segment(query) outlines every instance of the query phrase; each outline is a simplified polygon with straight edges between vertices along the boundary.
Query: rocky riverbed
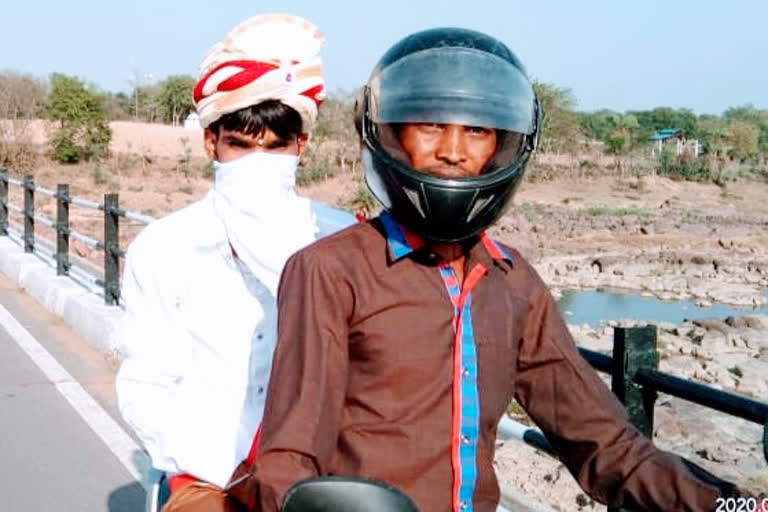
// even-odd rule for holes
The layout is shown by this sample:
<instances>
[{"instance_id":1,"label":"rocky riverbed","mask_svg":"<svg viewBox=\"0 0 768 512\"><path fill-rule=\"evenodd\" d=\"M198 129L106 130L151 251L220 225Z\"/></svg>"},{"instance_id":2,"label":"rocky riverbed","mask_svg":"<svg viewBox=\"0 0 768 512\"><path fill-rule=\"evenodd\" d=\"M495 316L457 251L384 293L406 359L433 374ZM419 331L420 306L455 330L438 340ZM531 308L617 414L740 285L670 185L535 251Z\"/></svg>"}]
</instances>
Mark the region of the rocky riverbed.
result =
<instances>
[{"instance_id":1,"label":"rocky riverbed","mask_svg":"<svg viewBox=\"0 0 768 512\"><path fill-rule=\"evenodd\" d=\"M609 288L645 293L666 300L691 299L703 305L716 302L745 306L765 305L768 283L768 185L761 183L739 183L724 187L676 182L660 178L645 180L577 182L570 187L535 183L521 193L517 205L491 231L496 237L517 248L533 263L546 282L555 290Z\"/></svg>"},{"instance_id":2,"label":"rocky riverbed","mask_svg":"<svg viewBox=\"0 0 768 512\"><path fill-rule=\"evenodd\" d=\"M743 306L765 305L768 282L768 192L766 183L742 182L719 186L676 182L659 178L528 184L517 198L517 206L495 226L491 234L520 250L531 261L556 295L566 289L617 289L667 300L691 300L702 306L721 303ZM690 321L659 325L660 369L665 372L764 401L768 398L768 316L749 316ZM659 447L683 455L716 474L757 492L768 492L768 463L763 456L762 427L661 394L655 408L654 441ZM540 501L543 508L519 507L515 510L606 510L585 495L561 463L517 441L506 441L497 451L497 469L502 485ZM569 326L579 346L611 353L614 322L603 322L602 327Z\"/></svg>"}]
</instances>

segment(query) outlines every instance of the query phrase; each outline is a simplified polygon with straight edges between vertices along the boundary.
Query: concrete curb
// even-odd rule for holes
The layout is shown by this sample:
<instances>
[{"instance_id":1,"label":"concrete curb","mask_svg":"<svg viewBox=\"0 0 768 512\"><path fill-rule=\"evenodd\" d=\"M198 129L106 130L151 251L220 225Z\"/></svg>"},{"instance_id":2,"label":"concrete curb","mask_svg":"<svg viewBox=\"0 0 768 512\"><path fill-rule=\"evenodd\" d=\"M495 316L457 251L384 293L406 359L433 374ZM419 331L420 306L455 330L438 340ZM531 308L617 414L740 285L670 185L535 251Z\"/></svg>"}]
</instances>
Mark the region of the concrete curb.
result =
<instances>
[{"instance_id":1,"label":"concrete curb","mask_svg":"<svg viewBox=\"0 0 768 512\"><path fill-rule=\"evenodd\" d=\"M102 298L66 277L56 275L56 270L37 256L23 252L23 249L7 237L0 237L0 271L19 284L24 291L33 297L49 311L62 318L67 325L93 348L103 353L113 362L120 360L116 334L117 325L124 313L120 307L106 306Z\"/></svg>"}]
</instances>

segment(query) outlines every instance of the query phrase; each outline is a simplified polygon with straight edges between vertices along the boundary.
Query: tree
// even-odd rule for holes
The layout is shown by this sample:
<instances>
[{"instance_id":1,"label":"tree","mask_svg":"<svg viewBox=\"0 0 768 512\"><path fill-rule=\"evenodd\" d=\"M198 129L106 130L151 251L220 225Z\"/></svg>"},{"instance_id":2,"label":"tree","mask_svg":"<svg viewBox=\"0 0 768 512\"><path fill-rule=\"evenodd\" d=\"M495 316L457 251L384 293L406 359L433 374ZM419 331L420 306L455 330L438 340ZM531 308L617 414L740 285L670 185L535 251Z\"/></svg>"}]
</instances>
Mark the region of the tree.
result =
<instances>
[{"instance_id":1,"label":"tree","mask_svg":"<svg viewBox=\"0 0 768 512\"><path fill-rule=\"evenodd\" d=\"M639 140L637 134L640 125L635 115L631 114L615 114L608 119L613 128L605 141L611 153L616 154L620 154L632 149L634 143Z\"/></svg>"},{"instance_id":2,"label":"tree","mask_svg":"<svg viewBox=\"0 0 768 512\"><path fill-rule=\"evenodd\" d=\"M751 104L746 104L738 107L732 107L726 110L723 115L724 119L731 121L740 121L754 126L759 130L758 141L758 151L768 155L768 110L760 110L756 108Z\"/></svg>"},{"instance_id":3,"label":"tree","mask_svg":"<svg viewBox=\"0 0 768 512\"><path fill-rule=\"evenodd\" d=\"M762 112L756 108L750 103L736 107L730 107L724 112L723 117L726 121L741 121L760 126L763 122Z\"/></svg>"},{"instance_id":4,"label":"tree","mask_svg":"<svg viewBox=\"0 0 768 512\"><path fill-rule=\"evenodd\" d=\"M26 172L31 170L37 165L38 153L36 146L32 141L30 120L38 119L43 116L46 97L46 85L44 81L30 75L17 73L12 71L0 72L0 164L12 169L17 172Z\"/></svg>"},{"instance_id":5,"label":"tree","mask_svg":"<svg viewBox=\"0 0 768 512\"><path fill-rule=\"evenodd\" d=\"M312 141L303 157L297 177L297 181L304 184L331 176L339 170L354 172L359 169L359 146L357 134L354 127L354 93L338 91L327 98L320 106L318 118L312 130Z\"/></svg>"},{"instance_id":6,"label":"tree","mask_svg":"<svg viewBox=\"0 0 768 512\"><path fill-rule=\"evenodd\" d=\"M689 138L699 138L698 123L698 118L690 109L680 109L676 110L669 107L658 107L649 111L630 111L626 114L632 114L637 118L639 126L638 134L642 137L649 136L659 130L666 128L673 128L681 130L684 137Z\"/></svg>"},{"instance_id":7,"label":"tree","mask_svg":"<svg viewBox=\"0 0 768 512\"><path fill-rule=\"evenodd\" d=\"M720 156L725 154L728 144L727 140L729 135L728 123L719 117L708 115L702 115L699 119L699 139L705 152Z\"/></svg>"},{"instance_id":8,"label":"tree","mask_svg":"<svg viewBox=\"0 0 768 512\"><path fill-rule=\"evenodd\" d=\"M43 115L46 101L46 84L41 80L29 75L7 71L0 73L0 119L9 120L25 120L38 119Z\"/></svg>"},{"instance_id":9,"label":"tree","mask_svg":"<svg viewBox=\"0 0 768 512\"><path fill-rule=\"evenodd\" d=\"M340 92L330 96L321 104L317 121L311 134L316 137L334 138L340 140L356 141L357 135L354 126L354 103L355 93L348 93Z\"/></svg>"},{"instance_id":10,"label":"tree","mask_svg":"<svg viewBox=\"0 0 768 512\"><path fill-rule=\"evenodd\" d=\"M50 91L46 108L46 113L49 119L58 123L57 129L50 141L54 158L65 163L75 163L83 159L99 158L107 154L111 131L107 123L104 96L92 87L87 87L80 79L62 74L54 73L50 79Z\"/></svg>"},{"instance_id":11,"label":"tree","mask_svg":"<svg viewBox=\"0 0 768 512\"><path fill-rule=\"evenodd\" d=\"M173 75L158 84L159 89L156 100L157 108L157 116L160 121L177 125L183 116L185 116L194 105L192 94L196 81L192 76L186 75Z\"/></svg>"},{"instance_id":12,"label":"tree","mask_svg":"<svg viewBox=\"0 0 768 512\"><path fill-rule=\"evenodd\" d=\"M583 112L579 114L582 129L587 137L599 141L605 142L615 128L613 120L614 116L621 115L616 112L608 109L604 109L594 112Z\"/></svg>"},{"instance_id":13,"label":"tree","mask_svg":"<svg viewBox=\"0 0 768 512\"><path fill-rule=\"evenodd\" d=\"M541 132L540 147L543 152L570 150L578 145L583 135L579 116L575 113L576 99L570 89L557 87L551 84L534 81L533 86L544 112L544 119Z\"/></svg>"},{"instance_id":14,"label":"tree","mask_svg":"<svg viewBox=\"0 0 768 512\"><path fill-rule=\"evenodd\" d=\"M729 123L729 132L728 141L731 147L731 155L736 158L743 160L757 154L758 150L759 129L755 125L742 121L736 120Z\"/></svg>"},{"instance_id":15,"label":"tree","mask_svg":"<svg viewBox=\"0 0 768 512\"><path fill-rule=\"evenodd\" d=\"M116 93L105 93L105 105L107 117L110 121L125 120L133 119L133 98L122 92Z\"/></svg>"},{"instance_id":16,"label":"tree","mask_svg":"<svg viewBox=\"0 0 768 512\"><path fill-rule=\"evenodd\" d=\"M132 94L135 100L138 110L135 114L137 119L150 123L157 121L157 116L159 103L158 100L160 93L160 87L156 84L148 84L150 85L139 86Z\"/></svg>"}]
</instances>

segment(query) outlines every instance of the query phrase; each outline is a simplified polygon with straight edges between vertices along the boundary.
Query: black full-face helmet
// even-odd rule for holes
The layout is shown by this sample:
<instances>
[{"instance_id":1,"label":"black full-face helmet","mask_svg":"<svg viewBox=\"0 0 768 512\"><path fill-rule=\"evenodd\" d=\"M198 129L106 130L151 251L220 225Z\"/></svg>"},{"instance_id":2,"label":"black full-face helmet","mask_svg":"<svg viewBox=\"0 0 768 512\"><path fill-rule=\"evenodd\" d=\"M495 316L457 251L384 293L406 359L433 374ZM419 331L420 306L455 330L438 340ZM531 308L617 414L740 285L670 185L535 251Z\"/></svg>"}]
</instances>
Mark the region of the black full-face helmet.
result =
<instances>
[{"instance_id":1,"label":"black full-face helmet","mask_svg":"<svg viewBox=\"0 0 768 512\"><path fill-rule=\"evenodd\" d=\"M466 240L492 224L504 212L523 176L526 164L536 147L541 117L541 111L531 83L521 62L503 43L483 33L457 28L438 28L412 34L391 47L378 63L365 87L361 90L356 107L356 125L362 141L361 156L369 189L386 210L412 232L432 242L449 243ZM448 178L415 170L399 141L398 130L405 123L427 123L450 124L496 129L496 151L478 176L463 178Z\"/></svg>"}]
</instances>

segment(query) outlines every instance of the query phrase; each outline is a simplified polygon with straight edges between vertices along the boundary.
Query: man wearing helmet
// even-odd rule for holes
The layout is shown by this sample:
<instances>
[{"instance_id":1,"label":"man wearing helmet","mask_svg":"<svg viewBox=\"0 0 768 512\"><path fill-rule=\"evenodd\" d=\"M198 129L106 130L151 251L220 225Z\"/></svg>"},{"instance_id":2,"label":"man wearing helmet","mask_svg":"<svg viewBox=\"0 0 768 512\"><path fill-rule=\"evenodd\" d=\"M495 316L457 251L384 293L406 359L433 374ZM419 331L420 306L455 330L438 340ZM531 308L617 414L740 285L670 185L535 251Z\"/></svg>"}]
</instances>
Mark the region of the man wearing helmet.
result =
<instances>
[{"instance_id":1,"label":"man wearing helmet","mask_svg":"<svg viewBox=\"0 0 768 512\"><path fill-rule=\"evenodd\" d=\"M731 486L676 456L658 450L629 424L620 404L580 355L546 285L518 252L493 240L483 231L503 213L522 177L527 162L535 148L541 119L537 99L522 64L503 43L483 34L461 29L437 29L416 33L400 41L383 56L358 100L358 124L367 185L385 209L381 216L322 240L295 254L286 265L279 291L279 332L257 462L237 470L243 480L232 492L252 510L275 511L288 487L297 480L317 475L352 474L383 480L407 492L422 511L494 511L500 498L493 462L497 423L514 397L540 426L582 488L600 502L645 510L708 511Z\"/></svg>"}]
</instances>

